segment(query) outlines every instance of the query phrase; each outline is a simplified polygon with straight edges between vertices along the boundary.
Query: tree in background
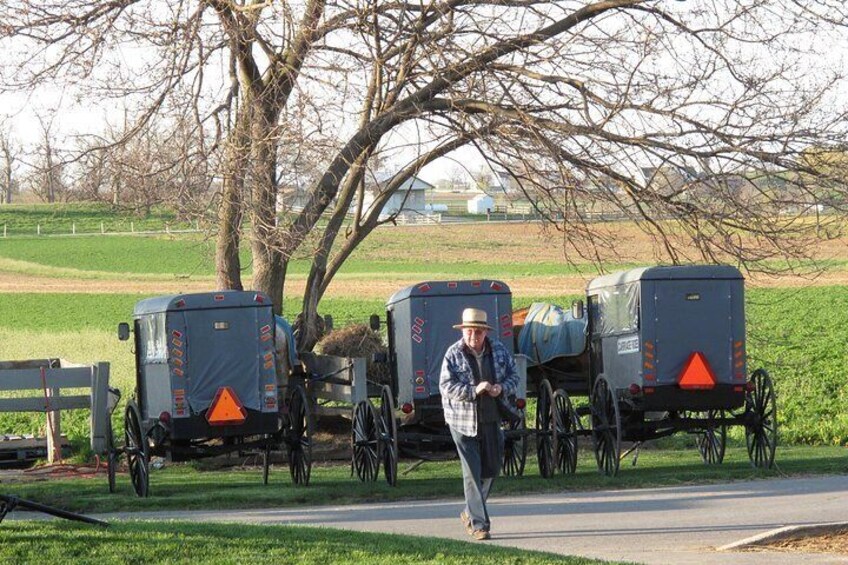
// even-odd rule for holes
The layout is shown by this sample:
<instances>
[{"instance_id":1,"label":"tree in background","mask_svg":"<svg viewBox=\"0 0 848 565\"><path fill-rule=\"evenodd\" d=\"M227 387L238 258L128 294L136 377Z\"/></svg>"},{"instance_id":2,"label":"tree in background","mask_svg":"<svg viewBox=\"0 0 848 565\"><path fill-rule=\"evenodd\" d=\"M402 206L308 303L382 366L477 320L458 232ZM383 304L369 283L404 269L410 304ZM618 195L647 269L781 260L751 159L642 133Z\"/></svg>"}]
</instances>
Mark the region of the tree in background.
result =
<instances>
[{"instance_id":1,"label":"tree in background","mask_svg":"<svg viewBox=\"0 0 848 565\"><path fill-rule=\"evenodd\" d=\"M846 121L839 97L845 86L844 69L826 51L846 41L846 8L839 2L779 0L703 0L501 1L441 0L405 2L303 0L299 2L200 0L163 4L151 1L90 2L54 1L4 1L0 41L8 55L1 75L7 88L29 88L39 83L71 83L88 93L133 100L139 117L122 142L155 120L166 119L178 94L191 93L192 127L222 181L218 209L218 285L227 288L242 288L238 250L244 237L252 247L253 287L269 293L280 310L288 263L299 254L313 259L303 303L302 347L311 347L318 334L318 305L333 276L359 242L381 223L382 204L423 166L459 147L477 145L496 170L509 172L540 213L561 230L566 258L598 260L600 248L617 246L594 221L599 213L632 219L655 238L658 257L666 261L730 261L761 269L802 266L810 245L843 224L845 181L831 178L827 191L830 216L810 215L802 205L821 201L823 170L799 159L806 147L830 147L846 138ZM375 159L394 164L397 172L367 210L362 203L366 179L377 169Z\"/></svg>"},{"instance_id":2,"label":"tree in background","mask_svg":"<svg viewBox=\"0 0 848 565\"><path fill-rule=\"evenodd\" d=\"M12 203L12 196L17 190L18 182L15 173L16 165L21 151L19 146L12 135L10 126L4 122L0 122L0 204L8 204Z\"/></svg>"}]
</instances>

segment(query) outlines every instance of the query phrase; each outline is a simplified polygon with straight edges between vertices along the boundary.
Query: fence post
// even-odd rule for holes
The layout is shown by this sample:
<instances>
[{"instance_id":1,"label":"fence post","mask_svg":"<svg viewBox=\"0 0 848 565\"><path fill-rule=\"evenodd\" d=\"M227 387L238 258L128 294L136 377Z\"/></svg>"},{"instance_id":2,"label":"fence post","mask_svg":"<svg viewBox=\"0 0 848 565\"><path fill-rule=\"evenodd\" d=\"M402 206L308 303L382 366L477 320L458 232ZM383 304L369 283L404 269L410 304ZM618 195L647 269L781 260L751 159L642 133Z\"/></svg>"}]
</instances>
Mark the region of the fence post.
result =
<instances>
[{"instance_id":1,"label":"fence post","mask_svg":"<svg viewBox=\"0 0 848 565\"><path fill-rule=\"evenodd\" d=\"M110 364L106 362L101 362L92 367L91 400L90 425L91 433L90 441L92 451L97 454L104 453L107 447L107 421L110 417L108 409L108 389Z\"/></svg>"},{"instance_id":2,"label":"fence post","mask_svg":"<svg viewBox=\"0 0 848 565\"><path fill-rule=\"evenodd\" d=\"M55 408L51 410L47 407L48 409L46 413L47 423L47 428L46 432L47 440L47 449L48 461L51 465L57 460L62 460L61 445L61 411ZM49 388L44 390L47 402L56 401L60 398L60 390L57 388Z\"/></svg>"},{"instance_id":3,"label":"fence post","mask_svg":"<svg viewBox=\"0 0 848 565\"><path fill-rule=\"evenodd\" d=\"M101 234L105 234L105 229L104 224L105 223L101 222Z\"/></svg>"},{"instance_id":4,"label":"fence post","mask_svg":"<svg viewBox=\"0 0 848 565\"><path fill-rule=\"evenodd\" d=\"M40 237L41 233L40 224L37 224L37 235L39 235Z\"/></svg>"},{"instance_id":5,"label":"fence post","mask_svg":"<svg viewBox=\"0 0 848 565\"><path fill-rule=\"evenodd\" d=\"M3 237L6 238L7 236L7 224L4 224Z\"/></svg>"},{"instance_id":6,"label":"fence post","mask_svg":"<svg viewBox=\"0 0 848 565\"><path fill-rule=\"evenodd\" d=\"M76 222L72 223L72 234L75 235L76 233L76 228L75 223Z\"/></svg>"},{"instance_id":7,"label":"fence post","mask_svg":"<svg viewBox=\"0 0 848 565\"><path fill-rule=\"evenodd\" d=\"M134 233L134 223L135 222L131 221L131 233Z\"/></svg>"}]
</instances>

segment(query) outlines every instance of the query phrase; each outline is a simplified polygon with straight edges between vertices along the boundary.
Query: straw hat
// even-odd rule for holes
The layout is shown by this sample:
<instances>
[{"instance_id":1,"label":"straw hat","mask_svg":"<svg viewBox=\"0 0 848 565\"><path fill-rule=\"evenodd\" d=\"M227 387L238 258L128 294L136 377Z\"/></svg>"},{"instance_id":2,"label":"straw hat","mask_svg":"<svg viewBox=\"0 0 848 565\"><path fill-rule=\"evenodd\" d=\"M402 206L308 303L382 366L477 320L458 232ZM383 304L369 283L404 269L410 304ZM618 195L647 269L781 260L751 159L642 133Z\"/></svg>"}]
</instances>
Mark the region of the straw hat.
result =
<instances>
[{"instance_id":1,"label":"straw hat","mask_svg":"<svg viewBox=\"0 0 848 565\"><path fill-rule=\"evenodd\" d=\"M465 308L462 313L462 322L452 327L456 329L469 328L475 328L491 330L495 329L488 325L486 311L480 309L470 308Z\"/></svg>"}]
</instances>

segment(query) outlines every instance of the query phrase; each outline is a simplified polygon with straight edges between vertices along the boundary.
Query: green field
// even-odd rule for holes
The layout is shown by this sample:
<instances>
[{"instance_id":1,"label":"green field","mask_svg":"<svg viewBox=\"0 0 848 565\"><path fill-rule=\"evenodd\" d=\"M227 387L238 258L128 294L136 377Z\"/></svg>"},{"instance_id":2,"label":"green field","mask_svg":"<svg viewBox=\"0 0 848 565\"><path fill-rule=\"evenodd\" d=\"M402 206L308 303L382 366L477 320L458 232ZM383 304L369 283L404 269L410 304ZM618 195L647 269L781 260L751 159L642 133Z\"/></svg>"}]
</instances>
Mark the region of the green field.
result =
<instances>
[{"instance_id":1,"label":"green field","mask_svg":"<svg viewBox=\"0 0 848 565\"><path fill-rule=\"evenodd\" d=\"M70 235L75 228L77 233L100 233L102 228L105 232L155 231L163 231L167 228L178 230L195 228L196 224L186 219L179 219L173 211L154 207L149 213L139 214L129 210L116 210L106 204L78 203L65 203L60 205L43 204L11 205L5 204L0 207L0 236L5 225L7 236L35 236L39 228L42 235Z\"/></svg>"},{"instance_id":2,"label":"green field","mask_svg":"<svg viewBox=\"0 0 848 565\"><path fill-rule=\"evenodd\" d=\"M20 238L0 240L0 268L10 272L67 278L110 278L117 274L126 274L182 278L212 278L214 274L214 241L191 235L185 236L109 236L90 236L71 238ZM425 280L451 277L480 278L500 278L530 276L547 276L591 272L590 266L577 267L560 263L502 261L496 252L480 254L475 260L465 260L459 256L442 260L400 260L397 255L409 257L409 252L392 248L371 249L366 247L356 252L340 271L340 275L363 278L393 274L414 274ZM291 262L287 272L294 275L306 275L311 264L306 259L296 259ZM241 261L247 275L250 271L250 253L244 248L241 253ZM616 265L615 268L624 268L628 265Z\"/></svg>"}]
</instances>

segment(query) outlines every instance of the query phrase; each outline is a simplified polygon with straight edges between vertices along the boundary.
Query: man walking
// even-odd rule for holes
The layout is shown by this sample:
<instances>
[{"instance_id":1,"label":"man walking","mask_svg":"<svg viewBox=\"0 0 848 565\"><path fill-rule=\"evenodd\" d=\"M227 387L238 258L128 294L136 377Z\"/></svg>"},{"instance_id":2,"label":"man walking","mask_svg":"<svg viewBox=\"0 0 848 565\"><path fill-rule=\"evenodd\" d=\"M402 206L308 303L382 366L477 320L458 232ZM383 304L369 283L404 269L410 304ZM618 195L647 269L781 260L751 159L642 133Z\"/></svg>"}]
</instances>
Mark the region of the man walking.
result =
<instances>
[{"instance_id":1,"label":"man walking","mask_svg":"<svg viewBox=\"0 0 848 565\"><path fill-rule=\"evenodd\" d=\"M440 375L440 389L445 417L461 461L466 505L460 516L468 533L476 540L490 539L490 522L486 504L494 479L499 473L503 458L504 440L498 403L515 392L519 382L514 359L505 346L499 342L488 338L488 332L493 329L488 324L486 311L467 307L462 314L462 322L453 327L462 330L462 337L446 351Z\"/></svg>"}]
</instances>

